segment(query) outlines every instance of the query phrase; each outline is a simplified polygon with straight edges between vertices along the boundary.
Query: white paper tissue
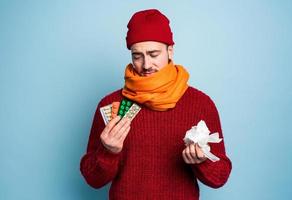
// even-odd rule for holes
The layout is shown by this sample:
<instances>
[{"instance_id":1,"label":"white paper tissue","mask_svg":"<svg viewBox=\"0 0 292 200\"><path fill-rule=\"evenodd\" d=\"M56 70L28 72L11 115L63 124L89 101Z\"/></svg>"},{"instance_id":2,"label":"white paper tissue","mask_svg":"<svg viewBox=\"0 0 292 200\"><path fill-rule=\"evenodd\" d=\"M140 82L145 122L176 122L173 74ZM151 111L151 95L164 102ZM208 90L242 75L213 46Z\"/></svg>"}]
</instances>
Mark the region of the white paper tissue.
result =
<instances>
[{"instance_id":1,"label":"white paper tissue","mask_svg":"<svg viewBox=\"0 0 292 200\"><path fill-rule=\"evenodd\" d=\"M219 133L217 132L210 134L210 132L205 122L206 121L200 120L197 125L198 126L194 126L189 130L187 131L184 139L183 139L186 145L190 144L191 143L197 143L202 150L205 156L209 159L214 162L220 160L219 158L210 152L211 149L208 143L218 143L222 141L222 138L219 138Z\"/></svg>"}]
</instances>

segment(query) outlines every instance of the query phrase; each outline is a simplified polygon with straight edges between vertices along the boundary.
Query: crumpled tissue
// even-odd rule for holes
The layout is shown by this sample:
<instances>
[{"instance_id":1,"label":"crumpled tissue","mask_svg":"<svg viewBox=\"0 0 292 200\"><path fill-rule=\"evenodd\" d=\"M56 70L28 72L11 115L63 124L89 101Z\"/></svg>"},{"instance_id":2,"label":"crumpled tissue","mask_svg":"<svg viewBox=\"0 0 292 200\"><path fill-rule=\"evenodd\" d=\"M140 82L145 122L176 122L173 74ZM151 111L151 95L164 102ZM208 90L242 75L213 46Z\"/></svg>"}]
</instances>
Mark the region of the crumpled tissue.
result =
<instances>
[{"instance_id":1,"label":"crumpled tissue","mask_svg":"<svg viewBox=\"0 0 292 200\"><path fill-rule=\"evenodd\" d=\"M212 161L215 162L220 160L219 158L210 152L211 149L208 143L218 143L222 141L222 138L219 138L219 133L217 132L210 134L210 132L204 120L200 120L197 125L198 126L194 126L189 130L187 131L184 139L183 139L186 145L190 144L191 143L197 143L202 150L205 156Z\"/></svg>"}]
</instances>

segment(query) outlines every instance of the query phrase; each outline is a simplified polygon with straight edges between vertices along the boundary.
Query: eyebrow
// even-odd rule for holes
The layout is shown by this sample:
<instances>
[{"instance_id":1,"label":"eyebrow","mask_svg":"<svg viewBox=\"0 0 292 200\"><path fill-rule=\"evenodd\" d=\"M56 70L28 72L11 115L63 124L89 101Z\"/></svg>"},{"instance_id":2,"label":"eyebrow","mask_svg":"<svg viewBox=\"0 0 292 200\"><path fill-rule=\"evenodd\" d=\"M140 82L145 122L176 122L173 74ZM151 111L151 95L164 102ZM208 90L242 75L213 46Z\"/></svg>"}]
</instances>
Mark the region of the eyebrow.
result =
<instances>
[{"instance_id":1,"label":"eyebrow","mask_svg":"<svg viewBox=\"0 0 292 200\"><path fill-rule=\"evenodd\" d=\"M159 53L162 51L160 50L149 50L151 51L146 51L146 54ZM141 52L133 50L136 52L132 52L132 55L140 55L144 53Z\"/></svg>"},{"instance_id":2,"label":"eyebrow","mask_svg":"<svg viewBox=\"0 0 292 200\"><path fill-rule=\"evenodd\" d=\"M153 50L149 51L146 51L146 54L159 53L162 51L160 50Z\"/></svg>"}]
</instances>

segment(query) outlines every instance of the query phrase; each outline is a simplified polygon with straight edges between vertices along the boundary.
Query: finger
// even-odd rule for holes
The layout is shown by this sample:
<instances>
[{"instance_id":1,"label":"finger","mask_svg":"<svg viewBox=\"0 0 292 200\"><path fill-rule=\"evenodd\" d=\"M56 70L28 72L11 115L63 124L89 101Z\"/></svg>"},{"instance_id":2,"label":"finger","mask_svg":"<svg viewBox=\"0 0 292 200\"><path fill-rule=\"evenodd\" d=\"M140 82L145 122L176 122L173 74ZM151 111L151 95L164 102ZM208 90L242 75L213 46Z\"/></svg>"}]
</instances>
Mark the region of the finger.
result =
<instances>
[{"instance_id":1,"label":"finger","mask_svg":"<svg viewBox=\"0 0 292 200\"><path fill-rule=\"evenodd\" d=\"M196 150L198 158L201 159L205 157L205 155L201 148L197 143L196 145Z\"/></svg>"},{"instance_id":2,"label":"finger","mask_svg":"<svg viewBox=\"0 0 292 200\"><path fill-rule=\"evenodd\" d=\"M119 123L115 125L117 126L113 127L109 134L112 135L116 135L121 128L122 127L123 127L125 123L126 123L128 119L126 118L122 118L124 119L121 119Z\"/></svg>"},{"instance_id":3,"label":"finger","mask_svg":"<svg viewBox=\"0 0 292 200\"><path fill-rule=\"evenodd\" d=\"M191 156L194 160L197 159L197 155L195 145L193 142L191 145L190 143L190 152Z\"/></svg>"},{"instance_id":4,"label":"finger","mask_svg":"<svg viewBox=\"0 0 292 200\"><path fill-rule=\"evenodd\" d=\"M130 131L130 127L131 128L129 125L121 135L119 139L119 142L124 142L125 139Z\"/></svg>"},{"instance_id":5,"label":"finger","mask_svg":"<svg viewBox=\"0 0 292 200\"><path fill-rule=\"evenodd\" d=\"M188 159L190 162L190 163L194 163L195 161L192 157L190 151L190 146L189 144L186 148L186 154L185 154Z\"/></svg>"},{"instance_id":6,"label":"finger","mask_svg":"<svg viewBox=\"0 0 292 200\"><path fill-rule=\"evenodd\" d=\"M182 153L183 161L184 159L185 163L189 164L190 162L187 157L186 155L185 148Z\"/></svg>"},{"instance_id":7,"label":"finger","mask_svg":"<svg viewBox=\"0 0 292 200\"><path fill-rule=\"evenodd\" d=\"M201 160L205 158L205 156L202 150L197 143L195 146L197 157L200 161Z\"/></svg>"},{"instance_id":8,"label":"finger","mask_svg":"<svg viewBox=\"0 0 292 200\"><path fill-rule=\"evenodd\" d=\"M117 116L110 121L106 126L104 130L105 133L109 133L111 130L116 124L117 122L118 124L118 120L119 121L121 117L119 115Z\"/></svg>"},{"instance_id":9,"label":"finger","mask_svg":"<svg viewBox=\"0 0 292 200\"><path fill-rule=\"evenodd\" d=\"M115 136L118 140L121 138L124 133L130 126L130 121L126 121L126 122L117 132Z\"/></svg>"}]
</instances>

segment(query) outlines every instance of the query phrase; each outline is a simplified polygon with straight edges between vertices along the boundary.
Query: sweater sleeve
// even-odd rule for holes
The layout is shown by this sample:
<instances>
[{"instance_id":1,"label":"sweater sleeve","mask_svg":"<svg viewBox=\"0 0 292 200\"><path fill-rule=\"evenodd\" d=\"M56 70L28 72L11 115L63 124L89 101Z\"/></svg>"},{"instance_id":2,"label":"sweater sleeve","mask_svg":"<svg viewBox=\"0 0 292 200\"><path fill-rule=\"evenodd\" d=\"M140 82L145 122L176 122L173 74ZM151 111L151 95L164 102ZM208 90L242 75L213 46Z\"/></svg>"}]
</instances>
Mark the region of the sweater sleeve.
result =
<instances>
[{"instance_id":1,"label":"sweater sleeve","mask_svg":"<svg viewBox=\"0 0 292 200\"><path fill-rule=\"evenodd\" d=\"M100 108L102 104L102 100L98 105L95 113L90 133L87 147L87 151L85 155L81 158L80 165L80 169L81 173L89 185L94 188L100 188L108 183L113 180L116 175L118 170L119 160L121 153L116 154L111 152L105 148L101 142L100 137L101 133L105 127L102 117L100 113Z\"/></svg>"},{"instance_id":2,"label":"sweater sleeve","mask_svg":"<svg viewBox=\"0 0 292 200\"><path fill-rule=\"evenodd\" d=\"M219 137L223 139L220 143L210 143L211 152L221 159L219 161L213 162L208 159L202 163L196 164L191 165L192 170L195 175L201 182L210 187L214 188L218 188L224 185L227 181L231 171L232 167L231 161L226 155L225 151L224 142L219 116L217 109L213 101L208 97L207 104L203 107L205 108L202 112L202 117L205 122L211 133L217 132L219 133Z\"/></svg>"}]
</instances>

